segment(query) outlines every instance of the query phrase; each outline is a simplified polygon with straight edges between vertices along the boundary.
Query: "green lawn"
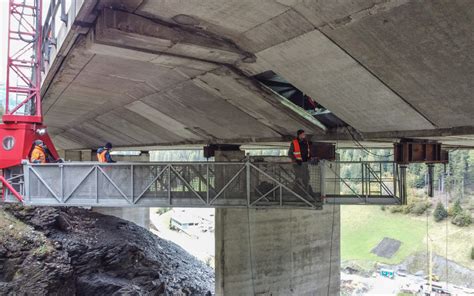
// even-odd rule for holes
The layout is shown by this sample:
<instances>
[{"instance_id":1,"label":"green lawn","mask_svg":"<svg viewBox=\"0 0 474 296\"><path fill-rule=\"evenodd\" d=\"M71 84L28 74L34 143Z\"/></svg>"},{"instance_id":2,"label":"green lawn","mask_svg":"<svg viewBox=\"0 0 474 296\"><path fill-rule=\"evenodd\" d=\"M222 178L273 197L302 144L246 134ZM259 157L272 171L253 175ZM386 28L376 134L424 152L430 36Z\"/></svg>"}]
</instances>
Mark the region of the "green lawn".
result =
<instances>
[{"instance_id":1,"label":"green lawn","mask_svg":"<svg viewBox=\"0 0 474 296\"><path fill-rule=\"evenodd\" d=\"M424 252L426 248L426 216L417 217L413 215L393 214L388 211L382 211L379 206L341 206L341 260L355 260L362 266L370 266L375 261L390 264L398 264L408 256L418 251ZM474 261L470 259L470 250L474 240L474 226L462 228L444 222L436 223L430 214L428 221L430 237L433 241L433 251L444 257L446 253L446 224L448 228L448 258L469 268L474 269ZM370 252L385 236L402 241L400 249L392 258L388 259L376 256Z\"/></svg>"},{"instance_id":2,"label":"green lawn","mask_svg":"<svg viewBox=\"0 0 474 296\"><path fill-rule=\"evenodd\" d=\"M399 263L409 255L417 251L423 243L426 231L426 226L421 223L414 223L413 220L402 214L392 214L387 211L382 211L379 206L341 206L341 256L342 260L376 261L391 264ZM384 237L400 240L402 243L397 253L390 259L379 257L370 252Z\"/></svg>"}]
</instances>

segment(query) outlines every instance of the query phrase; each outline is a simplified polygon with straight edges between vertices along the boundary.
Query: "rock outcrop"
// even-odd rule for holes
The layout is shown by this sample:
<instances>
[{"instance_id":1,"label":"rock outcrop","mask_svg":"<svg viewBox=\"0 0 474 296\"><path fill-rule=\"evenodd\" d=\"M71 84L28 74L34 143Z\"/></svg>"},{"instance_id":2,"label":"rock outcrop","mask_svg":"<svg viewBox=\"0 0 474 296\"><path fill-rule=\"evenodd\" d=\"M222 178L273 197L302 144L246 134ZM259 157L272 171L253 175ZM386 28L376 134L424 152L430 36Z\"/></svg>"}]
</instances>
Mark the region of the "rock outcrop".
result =
<instances>
[{"instance_id":1,"label":"rock outcrop","mask_svg":"<svg viewBox=\"0 0 474 296\"><path fill-rule=\"evenodd\" d=\"M29 207L7 206L0 210L0 295L189 295L212 295L214 288L214 271L176 245L160 238L145 229L127 221L115 217L98 214L84 209L74 208Z\"/></svg>"}]
</instances>

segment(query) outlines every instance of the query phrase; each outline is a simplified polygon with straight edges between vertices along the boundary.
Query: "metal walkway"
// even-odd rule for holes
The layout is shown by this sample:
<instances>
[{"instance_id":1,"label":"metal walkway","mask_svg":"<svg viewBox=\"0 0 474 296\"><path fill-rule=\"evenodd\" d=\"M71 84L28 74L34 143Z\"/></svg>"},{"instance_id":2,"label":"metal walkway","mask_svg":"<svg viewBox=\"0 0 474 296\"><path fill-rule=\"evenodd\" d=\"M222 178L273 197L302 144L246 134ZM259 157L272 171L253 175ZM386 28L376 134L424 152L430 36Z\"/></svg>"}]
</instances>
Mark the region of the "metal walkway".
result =
<instances>
[{"instance_id":1,"label":"metal walkway","mask_svg":"<svg viewBox=\"0 0 474 296\"><path fill-rule=\"evenodd\" d=\"M69 162L58 164L34 164L26 163L21 167L5 171L4 176L21 195L25 204L39 206L150 207L206 207L301 208L320 209L323 203L350 204L404 204L403 192L404 182L397 165L392 162L331 162L323 161L316 165L308 165L311 186L304 188L300 182L295 181L294 165L290 163L248 161L244 162L206 162L132 163L101 164L94 162ZM4 188L4 202L19 202L18 198L8 188ZM343 177L350 174L350 178Z\"/></svg>"}]
</instances>

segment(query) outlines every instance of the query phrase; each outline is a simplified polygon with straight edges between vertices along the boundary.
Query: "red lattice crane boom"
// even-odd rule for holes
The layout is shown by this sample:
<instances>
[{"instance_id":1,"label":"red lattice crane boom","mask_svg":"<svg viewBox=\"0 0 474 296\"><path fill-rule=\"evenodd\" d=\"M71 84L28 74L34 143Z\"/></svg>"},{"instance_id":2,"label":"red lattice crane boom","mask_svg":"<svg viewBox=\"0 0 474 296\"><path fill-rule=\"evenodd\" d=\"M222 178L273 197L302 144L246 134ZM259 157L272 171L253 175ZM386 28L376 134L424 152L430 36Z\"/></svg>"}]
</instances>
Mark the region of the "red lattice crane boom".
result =
<instances>
[{"instance_id":1,"label":"red lattice crane boom","mask_svg":"<svg viewBox=\"0 0 474 296\"><path fill-rule=\"evenodd\" d=\"M43 123L41 104L41 93L42 37L42 0L10 0L9 3L7 71L5 112L2 118L3 122L0 126L0 170L19 165L23 159L28 159L34 141L40 139L47 145L53 157L58 158L57 153Z\"/></svg>"}]
</instances>

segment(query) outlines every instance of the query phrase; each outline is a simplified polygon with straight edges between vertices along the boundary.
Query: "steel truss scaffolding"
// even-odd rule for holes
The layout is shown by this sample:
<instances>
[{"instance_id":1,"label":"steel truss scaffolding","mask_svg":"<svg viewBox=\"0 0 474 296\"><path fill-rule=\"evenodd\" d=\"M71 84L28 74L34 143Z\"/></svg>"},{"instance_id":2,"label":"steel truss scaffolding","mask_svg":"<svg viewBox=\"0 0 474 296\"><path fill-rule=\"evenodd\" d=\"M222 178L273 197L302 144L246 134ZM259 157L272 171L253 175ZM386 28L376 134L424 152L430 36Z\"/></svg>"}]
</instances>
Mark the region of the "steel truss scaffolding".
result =
<instances>
[{"instance_id":1,"label":"steel truss scaffolding","mask_svg":"<svg viewBox=\"0 0 474 296\"><path fill-rule=\"evenodd\" d=\"M380 163L360 162L323 162L309 166L310 181L307 187L295 179L294 164L288 163L244 161L246 162L205 162L129 163L101 164L93 162L70 162L58 164L38 164L24 163L22 167L6 170L6 178L15 181L12 185L22 197L22 202L29 205L66 206L149 207L236 207L261 208L298 208L321 209L323 203L352 204L403 204L403 198L396 195L403 182L398 176L396 164L389 162ZM341 168L351 165L351 171L361 171L360 175L345 178L340 175ZM20 202L12 190L5 187L4 202ZM375 163L379 170L373 167Z\"/></svg>"}]
</instances>

